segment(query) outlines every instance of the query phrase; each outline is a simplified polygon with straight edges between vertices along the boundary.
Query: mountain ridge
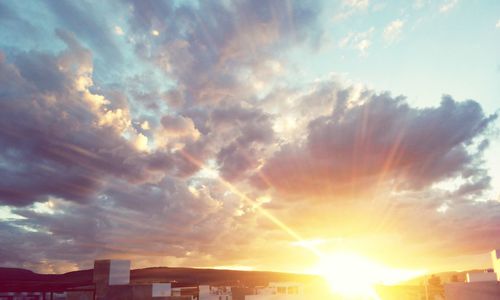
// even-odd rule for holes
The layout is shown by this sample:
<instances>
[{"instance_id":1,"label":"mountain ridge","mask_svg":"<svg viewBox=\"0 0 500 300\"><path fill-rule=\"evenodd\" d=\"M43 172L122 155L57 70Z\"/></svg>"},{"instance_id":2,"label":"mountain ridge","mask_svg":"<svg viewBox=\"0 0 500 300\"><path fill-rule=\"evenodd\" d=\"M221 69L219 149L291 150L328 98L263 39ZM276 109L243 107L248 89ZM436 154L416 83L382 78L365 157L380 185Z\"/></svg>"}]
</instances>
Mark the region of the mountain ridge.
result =
<instances>
[{"instance_id":1,"label":"mountain ridge","mask_svg":"<svg viewBox=\"0 0 500 300\"><path fill-rule=\"evenodd\" d=\"M131 270L131 282L136 283L161 282L184 282L188 283L220 285L227 284L252 285L265 285L271 281L289 281L308 282L320 279L318 275L309 275L279 272L259 271L231 270L227 270L204 268L166 267L150 267L146 268L136 269ZM25 269L0 267L0 284L5 283L58 283L92 282L93 269L80 270L59 274L41 274Z\"/></svg>"}]
</instances>

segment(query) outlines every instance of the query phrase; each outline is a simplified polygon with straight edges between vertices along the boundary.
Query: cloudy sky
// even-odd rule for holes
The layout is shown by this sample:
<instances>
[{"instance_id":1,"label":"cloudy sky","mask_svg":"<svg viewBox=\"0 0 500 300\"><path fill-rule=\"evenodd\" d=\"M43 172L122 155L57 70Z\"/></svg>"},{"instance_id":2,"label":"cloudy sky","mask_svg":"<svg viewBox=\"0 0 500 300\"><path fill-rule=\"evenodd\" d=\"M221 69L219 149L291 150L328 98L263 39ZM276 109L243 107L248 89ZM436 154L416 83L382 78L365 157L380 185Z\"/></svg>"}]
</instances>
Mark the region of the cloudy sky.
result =
<instances>
[{"instance_id":1,"label":"cloudy sky","mask_svg":"<svg viewBox=\"0 0 500 300\"><path fill-rule=\"evenodd\" d=\"M91 266L95 258L132 258L134 267L167 266L221 267L308 272L318 263L311 246L323 252L350 251L395 268L441 270L488 266L487 250L500 246L500 142L497 115L500 105L500 2L448 0L393 1L387 0L300 1L50 1L0 1L0 265L58 273Z\"/></svg>"}]
</instances>

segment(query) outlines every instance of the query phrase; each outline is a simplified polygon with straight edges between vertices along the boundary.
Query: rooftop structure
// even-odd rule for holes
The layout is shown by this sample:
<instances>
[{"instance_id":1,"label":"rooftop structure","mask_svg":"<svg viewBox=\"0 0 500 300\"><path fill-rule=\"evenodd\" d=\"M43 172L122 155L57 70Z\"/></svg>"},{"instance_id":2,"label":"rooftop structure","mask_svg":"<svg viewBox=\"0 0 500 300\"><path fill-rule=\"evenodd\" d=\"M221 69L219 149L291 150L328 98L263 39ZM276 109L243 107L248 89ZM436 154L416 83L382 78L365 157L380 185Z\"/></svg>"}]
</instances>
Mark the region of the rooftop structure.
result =
<instances>
[{"instance_id":1,"label":"rooftop structure","mask_svg":"<svg viewBox=\"0 0 500 300\"><path fill-rule=\"evenodd\" d=\"M199 300L233 300L232 289L233 288L229 287L224 286L218 287L206 285L200 285L199 288Z\"/></svg>"},{"instance_id":2,"label":"rooftop structure","mask_svg":"<svg viewBox=\"0 0 500 300\"><path fill-rule=\"evenodd\" d=\"M304 293L304 289L303 285L299 283L289 282L272 282L267 285L269 286L256 289L256 293L253 295L249 295L245 296L245 300L300 300L304 299L305 300L309 298Z\"/></svg>"},{"instance_id":3,"label":"rooftop structure","mask_svg":"<svg viewBox=\"0 0 500 300\"><path fill-rule=\"evenodd\" d=\"M128 260L95 260L94 265L93 282L100 282L105 283L109 285L125 285L130 283L130 270L131 262Z\"/></svg>"},{"instance_id":4,"label":"rooftop structure","mask_svg":"<svg viewBox=\"0 0 500 300\"><path fill-rule=\"evenodd\" d=\"M172 288L172 283L155 283L133 284L130 280L130 268L131 264L129 260L95 260L94 267L93 280L95 285L96 293L95 300L151 300L156 299L161 300L180 299L191 300L198 299L198 287L182 287ZM85 300L91 299L81 298Z\"/></svg>"},{"instance_id":5,"label":"rooftop structure","mask_svg":"<svg viewBox=\"0 0 500 300\"><path fill-rule=\"evenodd\" d=\"M313 299L304 295L304 287L302 283L288 282L271 282L267 286L258 288L238 283L238 286L222 286L201 285L183 282L155 282L151 279L138 278L131 280L131 262L127 260L95 260L93 270L86 270L81 282L63 283L56 282L25 284L13 281L9 284L0 281L0 300L258 300Z\"/></svg>"},{"instance_id":6,"label":"rooftop structure","mask_svg":"<svg viewBox=\"0 0 500 300\"><path fill-rule=\"evenodd\" d=\"M497 281L500 281L500 249L495 249L490 252L491 256L493 269L497 276Z\"/></svg>"},{"instance_id":7,"label":"rooftop structure","mask_svg":"<svg viewBox=\"0 0 500 300\"><path fill-rule=\"evenodd\" d=\"M467 283L478 282L496 282L497 280L497 276L495 272L468 272L466 275L466 281Z\"/></svg>"},{"instance_id":8,"label":"rooftop structure","mask_svg":"<svg viewBox=\"0 0 500 300\"><path fill-rule=\"evenodd\" d=\"M490 252L491 256L493 268L493 272L471 272L467 273L466 282L464 283L450 283L445 285L445 295L446 299L457 300L475 300L479 299L484 300L491 300L500 299L500 284L499 280L500 268L500 250L494 250Z\"/></svg>"}]
</instances>

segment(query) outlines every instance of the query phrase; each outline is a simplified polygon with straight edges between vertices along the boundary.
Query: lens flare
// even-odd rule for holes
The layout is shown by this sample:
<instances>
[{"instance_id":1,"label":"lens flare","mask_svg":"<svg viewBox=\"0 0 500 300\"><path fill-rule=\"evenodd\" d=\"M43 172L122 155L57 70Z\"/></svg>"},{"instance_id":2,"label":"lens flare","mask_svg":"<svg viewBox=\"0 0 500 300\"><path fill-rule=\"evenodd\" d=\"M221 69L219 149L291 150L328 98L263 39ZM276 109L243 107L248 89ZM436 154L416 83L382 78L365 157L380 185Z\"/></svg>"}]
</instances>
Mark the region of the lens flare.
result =
<instances>
[{"instance_id":1,"label":"lens flare","mask_svg":"<svg viewBox=\"0 0 500 300\"><path fill-rule=\"evenodd\" d=\"M347 252L338 252L322 256L317 267L317 273L323 276L328 283L333 294L342 296L342 299L360 299L367 300L380 299L374 289L375 285L380 284L385 284L389 285L398 283L424 273L423 271L405 270L390 268L359 255Z\"/></svg>"},{"instance_id":2,"label":"lens flare","mask_svg":"<svg viewBox=\"0 0 500 300\"><path fill-rule=\"evenodd\" d=\"M333 293L342 297L341 299L346 299L369 300L380 299L375 291L374 286L377 284L394 284L414 277L424 273L420 271L415 271L392 269L372 261L364 257L352 253L340 252L326 255L316 247L315 243L311 243L304 239L294 230L264 208L255 200L249 197L230 182L217 175L215 171L210 169L202 162L185 151L181 150L178 152L187 160L200 168L214 174L214 178L218 180L223 186L249 204L253 205L259 213L268 219L294 239L296 244L310 251L319 258L319 265L316 269L316 273L324 277L330 286Z\"/></svg>"}]
</instances>

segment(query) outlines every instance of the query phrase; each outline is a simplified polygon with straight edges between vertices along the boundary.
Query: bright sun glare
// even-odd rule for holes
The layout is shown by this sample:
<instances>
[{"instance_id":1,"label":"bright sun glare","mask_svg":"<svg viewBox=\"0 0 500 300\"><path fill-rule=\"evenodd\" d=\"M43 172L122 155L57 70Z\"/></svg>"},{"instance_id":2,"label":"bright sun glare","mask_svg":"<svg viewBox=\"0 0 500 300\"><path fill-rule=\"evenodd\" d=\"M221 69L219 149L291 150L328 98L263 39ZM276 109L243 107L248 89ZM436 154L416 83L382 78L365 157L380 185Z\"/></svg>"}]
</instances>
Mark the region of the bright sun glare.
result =
<instances>
[{"instance_id":1,"label":"bright sun glare","mask_svg":"<svg viewBox=\"0 0 500 300\"><path fill-rule=\"evenodd\" d=\"M417 271L397 269L390 268L370 260L368 258L352 253L342 252L338 252L328 255L326 255L321 258L317 267L317 272L325 278L334 294L340 295L345 299L379 299L373 287L377 284L384 284L389 285L398 283L415 277L424 273L423 271Z\"/></svg>"},{"instance_id":2,"label":"bright sun glare","mask_svg":"<svg viewBox=\"0 0 500 300\"><path fill-rule=\"evenodd\" d=\"M325 255L315 247L315 243L320 241L305 241L295 232L274 216L261 207L256 205L260 212L278 226L298 241L294 243L304 247L320 257L318 265L315 269L315 273L323 276L330 286L332 293L340 296L344 299L368 300L379 299L374 288L375 284L384 284L389 285L401 282L423 274L425 271L417 271L397 269L390 268L370 260L368 258L349 252L337 252ZM201 162L184 151L179 152L186 158L207 172L211 172L214 177L219 179L227 188L249 203L255 204L256 201L250 198L238 190L234 185L218 176L215 170L208 168Z\"/></svg>"}]
</instances>

